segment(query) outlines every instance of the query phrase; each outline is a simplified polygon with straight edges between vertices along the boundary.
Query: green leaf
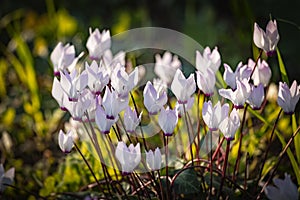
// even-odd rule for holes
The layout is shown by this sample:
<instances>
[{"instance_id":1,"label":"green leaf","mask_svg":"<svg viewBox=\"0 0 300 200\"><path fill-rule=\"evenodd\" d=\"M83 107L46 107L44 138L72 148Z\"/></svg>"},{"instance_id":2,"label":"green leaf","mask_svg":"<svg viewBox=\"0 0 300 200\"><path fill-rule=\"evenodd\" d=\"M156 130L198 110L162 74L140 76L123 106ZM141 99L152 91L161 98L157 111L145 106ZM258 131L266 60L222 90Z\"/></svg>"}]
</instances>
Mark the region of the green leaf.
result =
<instances>
[{"instance_id":1,"label":"green leaf","mask_svg":"<svg viewBox=\"0 0 300 200\"><path fill-rule=\"evenodd\" d=\"M201 188L201 183L199 179L198 181L197 174L194 169L186 169L177 177L174 183L174 190L176 194L185 194L198 193L202 191Z\"/></svg>"},{"instance_id":2,"label":"green leaf","mask_svg":"<svg viewBox=\"0 0 300 200\"><path fill-rule=\"evenodd\" d=\"M281 73L282 81L286 82L289 86L289 81L285 66L280 53L279 48L276 48L279 65L279 68Z\"/></svg>"}]
</instances>

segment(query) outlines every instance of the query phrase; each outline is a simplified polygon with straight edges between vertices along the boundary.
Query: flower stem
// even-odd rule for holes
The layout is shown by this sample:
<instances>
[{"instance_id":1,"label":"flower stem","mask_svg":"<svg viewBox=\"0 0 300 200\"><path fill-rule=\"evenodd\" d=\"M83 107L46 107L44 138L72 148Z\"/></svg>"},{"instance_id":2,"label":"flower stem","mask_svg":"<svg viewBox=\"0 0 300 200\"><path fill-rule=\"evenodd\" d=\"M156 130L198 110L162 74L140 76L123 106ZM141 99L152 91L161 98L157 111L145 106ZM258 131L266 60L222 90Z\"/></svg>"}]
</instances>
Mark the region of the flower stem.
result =
<instances>
[{"instance_id":1,"label":"flower stem","mask_svg":"<svg viewBox=\"0 0 300 200\"><path fill-rule=\"evenodd\" d=\"M185 115L185 120L187 128L187 129L189 140L190 153L191 157L192 165L194 164L193 161L194 159L193 158L192 143L191 134L190 132L188 120L186 108L184 103L183 106L183 107Z\"/></svg>"},{"instance_id":2,"label":"flower stem","mask_svg":"<svg viewBox=\"0 0 300 200\"><path fill-rule=\"evenodd\" d=\"M240 131L239 145L238 149L238 153L234 168L233 175L233 181L235 181L237 175L239 170L239 166L241 155L241 150L243 135L243 130L245 122L246 114L248 106L248 104L246 104L246 106L244 110L243 115Z\"/></svg>"},{"instance_id":3,"label":"flower stem","mask_svg":"<svg viewBox=\"0 0 300 200\"><path fill-rule=\"evenodd\" d=\"M140 122L139 125L141 133L144 146L146 151L148 151L147 145L146 142L144 135L144 133ZM132 92L130 92L130 95L134 106L137 114L138 117L139 115L139 114L135 100L132 94Z\"/></svg>"},{"instance_id":4,"label":"flower stem","mask_svg":"<svg viewBox=\"0 0 300 200\"><path fill-rule=\"evenodd\" d=\"M164 139L165 153L166 169L166 196L167 200L169 200L169 181L168 166L168 137L170 136L164 136Z\"/></svg>"},{"instance_id":5,"label":"flower stem","mask_svg":"<svg viewBox=\"0 0 300 200\"><path fill-rule=\"evenodd\" d=\"M227 166L228 159L230 147L230 140L227 140L226 152L225 157L225 158L222 171L222 177L220 185L218 198L219 200L222 193L222 189L223 187L226 174Z\"/></svg>"},{"instance_id":6,"label":"flower stem","mask_svg":"<svg viewBox=\"0 0 300 200\"><path fill-rule=\"evenodd\" d=\"M260 48L259 55L256 60L255 63L255 64L251 73L249 80L251 80L251 79L256 68L258 63L258 60L261 58L263 50L261 49Z\"/></svg>"}]
</instances>

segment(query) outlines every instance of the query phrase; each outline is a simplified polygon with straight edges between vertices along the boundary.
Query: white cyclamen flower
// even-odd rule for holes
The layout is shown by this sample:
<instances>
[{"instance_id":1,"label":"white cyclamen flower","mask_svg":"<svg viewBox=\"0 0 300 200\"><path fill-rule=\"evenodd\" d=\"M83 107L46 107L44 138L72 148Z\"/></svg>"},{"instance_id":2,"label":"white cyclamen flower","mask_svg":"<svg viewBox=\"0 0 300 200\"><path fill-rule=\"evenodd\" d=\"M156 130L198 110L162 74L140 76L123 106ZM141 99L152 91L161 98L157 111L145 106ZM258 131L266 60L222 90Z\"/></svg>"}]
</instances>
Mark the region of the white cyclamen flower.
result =
<instances>
[{"instance_id":1,"label":"white cyclamen flower","mask_svg":"<svg viewBox=\"0 0 300 200\"><path fill-rule=\"evenodd\" d=\"M118 94L119 97L123 98L127 98L128 95L131 90L137 85L138 81L138 67L137 67L129 74L125 71L125 67L124 67L119 64L114 70L111 76L111 84L112 86Z\"/></svg>"},{"instance_id":2,"label":"white cyclamen flower","mask_svg":"<svg viewBox=\"0 0 300 200\"><path fill-rule=\"evenodd\" d=\"M73 137L73 133L72 131L68 131L66 134L61 130L60 129L58 136L58 143L61 150L65 153L70 153L72 148L73 148L74 144Z\"/></svg>"},{"instance_id":3,"label":"white cyclamen flower","mask_svg":"<svg viewBox=\"0 0 300 200\"><path fill-rule=\"evenodd\" d=\"M264 60L259 59L257 63L257 65L255 69L251 78L253 80L253 84L256 86L262 83L265 88L268 85L271 78L272 74L271 70L267 62ZM251 59L249 59L248 62L248 67L250 67L253 71L255 64L255 62Z\"/></svg>"},{"instance_id":4,"label":"white cyclamen flower","mask_svg":"<svg viewBox=\"0 0 300 200\"><path fill-rule=\"evenodd\" d=\"M167 107L167 109L162 108L159 117L158 122L160 126L163 131L165 136L170 136L172 135L175 128L177 124L178 120L178 114L176 109L172 110Z\"/></svg>"},{"instance_id":5,"label":"white cyclamen flower","mask_svg":"<svg viewBox=\"0 0 300 200\"><path fill-rule=\"evenodd\" d=\"M75 57L75 48L73 45L67 44L64 47L63 45L60 41L56 46L52 52L50 56L50 59L54 67L54 75L56 76L60 76L60 72L67 70L72 71L80 58L82 57L84 53L83 52L77 57Z\"/></svg>"},{"instance_id":6,"label":"white cyclamen flower","mask_svg":"<svg viewBox=\"0 0 300 200\"><path fill-rule=\"evenodd\" d=\"M149 114L154 115L158 113L161 109L167 102L167 95L165 91L163 91L160 93L156 91L156 90L150 81L148 81L145 87L143 92L144 100L144 104L149 113Z\"/></svg>"},{"instance_id":7,"label":"white cyclamen flower","mask_svg":"<svg viewBox=\"0 0 300 200\"><path fill-rule=\"evenodd\" d=\"M127 107L129 98L120 98L117 93L116 91L112 90L111 92L107 85L106 88L103 98L102 102L102 106L104 107L105 112L108 119L113 119L117 118L119 113Z\"/></svg>"},{"instance_id":8,"label":"white cyclamen flower","mask_svg":"<svg viewBox=\"0 0 300 200\"><path fill-rule=\"evenodd\" d=\"M155 55L155 64L154 71L156 75L168 85L171 83L175 74L176 70L180 68L181 67L181 63L177 56L176 55L172 56L172 55L170 52L166 51L163 55L162 57L158 54Z\"/></svg>"},{"instance_id":9,"label":"white cyclamen flower","mask_svg":"<svg viewBox=\"0 0 300 200\"><path fill-rule=\"evenodd\" d=\"M54 76L53 83L51 93L54 99L56 100L60 107L63 111L67 111L67 109L69 102L69 98L67 94L64 91L61 86L61 84L57 78L55 77Z\"/></svg>"},{"instance_id":10,"label":"white cyclamen flower","mask_svg":"<svg viewBox=\"0 0 300 200\"><path fill-rule=\"evenodd\" d=\"M157 147L154 152L152 150L146 151L146 161L148 166L151 171L158 170L161 168L162 160L162 156L159 148Z\"/></svg>"},{"instance_id":11,"label":"white cyclamen flower","mask_svg":"<svg viewBox=\"0 0 300 200\"><path fill-rule=\"evenodd\" d=\"M295 80L294 80L291 87L289 88L287 84L288 83L285 83L279 82L279 87L277 103L283 110L286 114L293 114L295 110L296 104L298 103L300 96L300 86L297 85L297 81Z\"/></svg>"},{"instance_id":12,"label":"white cyclamen flower","mask_svg":"<svg viewBox=\"0 0 300 200\"><path fill-rule=\"evenodd\" d=\"M196 90L196 85L194 77L194 74L190 74L190 76L186 79L181 70L179 69L177 69L173 80L171 85L171 89L174 94L176 97L179 103L184 104L186 104L189 98L193 95Z\"/></svg>"},{"instance_id":13,"label":"white cyclamen flower","mask_svg":"<svg viewBox=\"0 0 300 200\"><path fill-rule=\"evenodd\" d=\"M241 81L237 80L237 89L233 91L232 89L221 89L219 90L219 94L223 97L230 100L234 105L234 107L238 109L243 108L246 101L250 95L251 93L251 88L249 83L247 79L245 79Z\"/></svg>"},{"instance_id":14,"label":"white cyclamen flower","mask_svg":"<svg viewBox=\"0 0 300 200\"><path fill-rule=\"evenodd\" d=\"M277 24L276 20L272 21L271 19L267 24L266 31L262 30L256 22L254 25L254 27L253 40L256 46L266 52L268 56L272 56L275 53L276 47L278 43L280 37L279 36L278 30L277 28Z\"/></svg>"},{"instance_id":15,"label":"white cyclamen flower","mask_svg":"<svg viewBox=\"0 0 300 200\"><path fill-rule=\"evenodd\" d=\"M283 180L278 178L274 178L273 180L274 186L267 186L264 191L269 200L281 200L283 199L288 200L298 200L299 196L298 189L297 191L297 186L293 183L290 177L291 176L286 173L285 172L285 177Z\"/></svg>"},{"instance_id":16,"label":"white cyclamen flower","mask_svg":"<svg viewBox=\"0 0 300 200\"><path fill-rule=\"evenodd\" d=\"M90 65L86 62L85 66L88 77L88 86L92 93L96 95L100 95L103 89L109 82L109 75L105 72L105 68L100 66L99 67L97 63L94 59Z\"/></svg>"},{"instance_id":17,"label":"white cyclamen flower","mask_svg":"<svg viewBox=\"0 0 300 200\"><path fill-rule=\"evenodd\" d=\"M139 124L141 120L142 115L142 111L139 116L138 118L137 113L135 109L133 110L128 106L126 110L125 109L124 118L124 123L126 131L130 133L134 133L136 128Z\"/></svg>"},{"instance_id":18,"label":"white cyclamen flower","mask_svg":"<svg viewBox=\"0 0 300 200\"><path fill-rule=\"evenodd\" d=\"M89 29L90 35L87 41L86 46L88 50L89 54L89 58L97 60L100 59L105 51L111 47L111 42L110 31L108 30L103 30L101 34L98 28L96 28L93 32L91 28Z\"/></svg>"},{"instance_id":19,"label":"white cyclamen flower","mask_svg":"<svg viewBox=\"0 0 300 200\"><path fill-rule=\"evenodd\" d=\"M196 67L198 71L204 72L208 69L210 69L215 73L217 72L220 66L221 62L221 57L216 46L213 50L213 51L208 47L206 47L203 52L203 54L202 54L198 51L196 51Z\"/></svg>"},{"instance_id":20,"label":"white cyclamen flower","mask_svg":"<svg viewBox=\"0 0 300 200\"><path fill-rule=\"evenodd\" d=\"M124 174L128 174L132 173L135 168L137 167L141 160L141 156L140 145L138 142L135 147L133 144L130 144L127 148L127 146L123 141L119 141L117 146L116 148L115 155L119 162L120 162L122 169L122 173Z\"/></svg>"},{"instance_id":21,"label":"white cyclamen flower","mask_svg":"<svg viewBox=\"0 0 300 200\"><path fill-rule=\"evenodd\" d=\"M247 100L247 102L250 106L251 108L255 110L259 110L265 98L265 95L264 88L263 84L259 84L258 86L251 85L251 93Z\"/></svg>"},{"instance_id":22,"label":"white cyclamen flower","mask_svg":"<svg viewBox=\"0 0 300 200\"><path fill-rule=\"evenodd\" d=\"M211 101L207 101L209 102L204 102L202 112L202 116L205 123L211 131L215 131L219 128L219 124L228 116L229 108L229 104L225 103L222 107L220 101L218 101L214 108Z\"/></svg>"},{"instance_id":23,"label":"white cyclamen flower","mask_svg":"<svg viewBox=\"0 0 300 200\"><path fill-rule=\"evenodd\" d=\"M13 181L15 173L15 168L13 167L8 170L5 172L3 165L4 164L0 164L0 194L4 191L7 186L4 184L10 185L14 182Z\"/></svg>"},{"instance_id":24,"label":"white cyclamen flower","mask_svg":"<svg viewBox=\"0 0 300 200\"><path fill-rule=\"evenodd\" d=\"M197 77L197 85L201 91L206 95L204 96L212 96L214 92L215 85L216 79L215 74L211 69L207 69L207 70L203 72L199 71L196 71Z\"/></svg>"},{"instance_id":25,"label":"white cyclamen flower","mask_svg":"<svg viewBox=\"0 0 300 200\"><path fill-rule=\"evenodd\" d=\"M224 64L225 72L224 70L223 78L227 85L230 86L231 89L235 90L237 86L236 83L237 80L241 81L244 79L249 79L252 72L252 69L246 65L243 65L242 62L239 62L238 67L237 65L236 69L234 73L231 68L228 64Z\"/></svg>"},{"instance_id":26,"label":"white cyclamen flower","mask_svg":"<svg viewBox=\"0 0 300 200\"><path fill-rule=\"evenodd\" d=\"M66 107L69 112L74 120L79 121L83 121L83 117L86 121L86 117L84 117L85 112L87 111L92 103L92 101L94 97L90 90L86 89L84 89L82 93L79 96L76 102L75 101L71 101L66 104Z\"/></svg>"},{"instance_id":27,"label":"white cyclamen flower","mask_svg":"<svg viewBox=\"0 0 300 200\"><path fill-rule=\"evenodd\" d=\"M226 140L231 141L229 140L234 140L235 134L240 125L240 120L238 112L235 108L231 111L230 116L226 117L221 123L220 122L219 129L223 134Z\"/></svg>"},{"instance_id":28,"label":"white cyclamen flower","mask_svg":"<svg viewBox=\"0 0 300 200\"><path fill-rule=\"evenodd\" d=\"M88 82L88 76L86 72L87 71L84 71L80 74L78 74L76 69L75 68L71 71L70 75L68 72L61 73L61 78L60 83L62 88L69 98L70 101L77 101L79 96L83 89L87 86Z\"/></svg>"},{"instance_id":29,"label":"white cyclamen flower","mask_svg":"<svg viewBox=\"0 0 300 200\"><path fill-rule=\"evenodd\" d=\"M95 122L97 125L101 133L105 134L109 134L110 132L110 130L113 124L119 119L118 116L117 116L113 118L108 118L104 110L100 105L96 105L95 118Z\"/></svg>"}]
</instances>

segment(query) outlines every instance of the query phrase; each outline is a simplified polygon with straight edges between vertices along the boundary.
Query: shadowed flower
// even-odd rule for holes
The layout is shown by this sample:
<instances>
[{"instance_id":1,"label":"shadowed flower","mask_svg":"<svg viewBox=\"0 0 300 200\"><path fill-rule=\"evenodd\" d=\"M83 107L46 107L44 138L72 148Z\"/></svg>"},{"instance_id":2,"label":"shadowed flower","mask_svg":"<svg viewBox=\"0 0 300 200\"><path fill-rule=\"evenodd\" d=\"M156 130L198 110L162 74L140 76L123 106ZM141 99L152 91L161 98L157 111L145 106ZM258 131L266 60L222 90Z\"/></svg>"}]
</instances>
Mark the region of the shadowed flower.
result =
<instances>
[{"instance_id":1,"label":"shadowed flower","mask_svg":"<svg viewBox=\"0 0 300 200\"><path fill-rule=\"evenodd\" d=\"M167 107L167 109L162 108L159 116L159 120L158 121L160 126L163 131L165 136L170 136L172 135L175 128L177 124L178 120L178 114L176 109L172 110Z\"/></svg>"},{"instance_id":2,"label":"shadowed flower","mask_svg":"<svg viewBox=\"0 0 300 200\"><path fill-rule=\"evenodd\" d=\"M8 170L5 172L3 165L4 164L0 164L0 194L4 191L7 186L5 185L11 185L13 182L14 177L15 173L15 168L13 167Z\"/></svg>"},{"instance_id":3,"label":"shadowed flower","mask_svg":"<svg viewBox=\"0 0 300 200\"><path fill-rule=\"evenodd\" d=\"M263 50L267 53L268 56L272 56L275 53L276 47L278 43L280 37L279 36L278 30L277 28L277 24L276 20L272 21L271 19L268 23L266 28L266 32L260 28L258 24L256 22L254 25L253 41L257 47Z\"/></svg>"},{"instance_id":4,"label":"shadowed flower","mask_svg":"<svg viewBox=\"0 0 300 200\"><path fill-rule=\"evenodd\" d=\"M235 134L240 125L240 120L239 115L236 109L233 109L230 114L231 115L227 117L220 123L219 128L220 130L223 134L226 140L234 140Z\"/></svg>"},{"instance_id":5,"label":"shadowed flower","mask_svg":"<svg viewBox=\"0 0 300 200\"><path fill-rule=\"evenodd\" d=\"M154 115L158 113L161 109L167 102L167 95L165 91L163 91L160 93L156 91L156 90L150 81L148 81L145 87L143 92L144 100L144 104L149 113L149 114Z\"/></svg>"},{"instance_id":6,"label":"shadowed flower","mask_svg":"<svg viewBox=\"0 0 300 200\"><path fill-rule=\"evenodd\" d=\"M220 101L218 101L216 105L213 108L211 100L207 102L204 102L202 112L202 116L205 123L211 131L215 131L219 128L219 124L228 116L229 108L229 104L225 103L222 107Z\"/></svg>"},{"instance_id":7,"label":"shadowed flower","mask_svg":"<svg viewBox=\"0 0 300 200\"><path fill-rule=\"evenodd\" d=\"M131 144L127 147L125 143L123 141L119 141L117 146L116 148L115 155L118 160L120 163L122 168L122 172L124 175L132 173L135 168L137 167L141 160L141 156L140 145L138 142L135 147L133 144Z\"/></svg>"},{"instance_id":8,"label":"shadowed flower","mask_svg":"<svg viewBox=\"0 0 300 200\"><path fill-rule=\"evenodd\" d=\"M289 88L287 84L288 83L285 83L279 82L279 86L278 97L277 102L279 106L283 109L284 113L289 114L293 114L297 103L298 103L300 96L300 86L297 85L297 81L295 80L294 80L291 87Z\"/></svg>"},{"instance_id":9,"label":"shadowed flower","mask_svg":"<svg viewBox=\"0 0 300 200\"><path fill-rule=\"evenodd\" d=\"M61 130L60 129L58 136L58 143L61 150L65 153L70 153L72 148L73 148L74 143L73 140L73 133L72 131L68 131L66 134Z\"/></svg>"},{"instance_id":10,"label":"shadowed flower","mask_svg":"<svg viewBox=\"0 0 300 200\"><path fill-rule=\"evenodd\" d=\"M171 89L180 104L186 104L188 100L194 93L196 89L196 85L194 77L194 74L190 74L190 76L186 79L181 70L179 69L177 69L173 80L171 85Z\"/></svg>"},{"instance_id":11,"label":"shadowed flower","mask_svg":"<svg viewBox=\"0 0 300 200\"><path fill-rule=\"evenodd\" d=\"M292 181L290 177L291 176L286 173L285 172L285 177L283 180L278 178L274 178L273 180L274 186L267 186L264 191L267 197L271 200L283 200L281 199L290 200L298 200L299 194L297 188L297 187Z\"/></svg>"},{"instance_id":12,"label":"shadowed flower","mask_svg":"<svg viewBox=\"0 0 300 200\"><path fill-rule=\"evenodd\" d=\"M88 50L90 58L94 60L96 60L100 59L105 51L105 50L110 49L111 45L111 41L110 32L111 31L103 30L101 34L98 28L96 28L93 32L91 28L89 30L90 34L89 38L87 40L86 46Z\"/></svg>"},{"instance_id":13,"label":"shadowed flower","mask_svg":"<svg viewBox=\"0 0 300 200\"><path fill-rule=\"evenodd\" d=\"M146 151L146 161L148 166L150 170L154 171L155 170L159 170L161 168L162 160L162 156L159 148L157 147L154 152L152 150Z\"/></svg>"},{"instance_id":14,"label":"shadowed flower","mask_svg":"<svg viewBox=\"0 0 300 200\"><path fill-rule=\"evenodd\" d=\"M172 55L170 52L166 51L163 55L162 57L158 54L155 55L155 64L154 71L157 76L164 82L168 85L171 83L176 72L176 70L180 68L181 67L181 63L177 56L176 55L172 56Z\"/></svg>"}]
</instances>

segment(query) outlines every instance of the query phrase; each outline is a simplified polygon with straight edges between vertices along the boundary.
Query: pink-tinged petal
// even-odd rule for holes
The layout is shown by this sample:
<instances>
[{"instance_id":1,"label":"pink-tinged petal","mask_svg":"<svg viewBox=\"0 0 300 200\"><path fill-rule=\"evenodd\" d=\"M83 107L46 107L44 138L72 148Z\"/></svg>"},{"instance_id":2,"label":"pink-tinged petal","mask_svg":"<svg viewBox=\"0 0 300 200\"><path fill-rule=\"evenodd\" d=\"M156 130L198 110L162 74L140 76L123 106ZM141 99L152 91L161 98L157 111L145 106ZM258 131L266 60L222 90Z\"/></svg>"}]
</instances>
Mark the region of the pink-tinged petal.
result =
<instances>
[{"instance_id":1,"label":"pink-tinged petal","mask_svg":"<svg viewBox=\"0 0 300 200\"><path fill-rule=\"evenodd\" d=\"M197 50L196 53L196 66L197 70L201 71L205 71L207 68L207 66L205 64L204 59L201 53Z\"/></svg>"},{"instance_id":2,"label":"pink-tinged petal","mask_svg":"<svg viewBox=\"0 0 300 200\"><path fill-rule=\"evenodd\" d=\"M259 48L263 49L265 46L265 34L263 30L261 29L257 23L255 23L254 26L253 40L256 46Z\"/></svg>"},{"instance_id":3,"label":"pink-tinged petal","mask_svg":"<svg viewBox=\"0 0 300 200\"><path fill-rule=\"evenodd\" d=\"M123 141L119 141L121 142L118 142L115 153L116 158L117 158L121 165L125 165L125 159L123 155L125 154L123 153L127 147L126 145Z\"/></svg>"},{"instance_id":4,"label":"pink-tinged petal","mask_svg":"<svg viewBox=\"0 0 300 200\"><path fill-rule=\"evenodd\" d=\"M146 163L147 163L149 168L152 170L154 170L155 160L154 159L154 155L152 150L147 151L149 152L146 151Z\"/></svg>"},{"instance_id":5,"label":"pink-tinged petal","mask_svg":"<svg viewBox=\"0 0 300 200\"><path fill-rule=\"evenodd\" d=\"M263 84L260 83L258 86L252 86L252 90L250 95L247 101L251 107L252 109L256 110L260 109L261 106L264 100L265 96L264 88Z\"/></svg>"},{"instance_id":6,"label":"pink-tinged petal","mask_svg":"<svg viewBox=\"0 0 300 200\"><path fill-rule=\"evenodd\" d=\"M64 136L65 138L64 134L65 135L63 131L61 130L60 130L58 138L58 143L60 148L64 153Z\"/></svg>"},{"instance_id":7,"label":"pink-tinged petal","mask_svg":"<svg viewBox=\"0 0 300 200\"><path fill-rule=\"evenodd\" d=\"M63 105L64 92L62 88L61 87L60 83L56 77L54 77L53 83L52 90L51 92L54 99L56 100L60 107L64 106Z\"/></svg>"},{"instance_id":8,"label":"pink-tinged petal","mask_svg":"<svg viewBox=\"0 0 300 200\"><path fill-rule=\"evenodd\" d=\"M176 125L177 125L178 118L178 114L177 114L176 110L170 110L168 106L167 109L162 108L159 116L159 120L158 121L161 128L166 136L171 136L174 130Z\"/></svg>"},{"instance_id":9,"label":"pink-tinged petal","mask_svg":"<svg viewBox=\"0 0 300 200\"><path fill-rule=\"evenodd\" d=\"M162 156L159 148L158 147L155 149L154 156L155 160L154 165L154 169L159 170L161 167L162 160Z\"/></svg>"},{"instance_id":10,"label":"pink-tinged petal","mask_svg":"<svg viewBox=\"0 0 300 200\"><path fill-rule=\"evenodd\" d=\"M230 100L231 101L233 101L233 97L234 93L232 90L233 89L219 89L219 94L223 97Z\"/></svg>"},{"instance_id":11,"label":"pink-tinged petal","mask_svg":"<svg viewBox=\"0 0 300 200\"><path fill-rule=\"evenodd\" d=\"M194 74L191 74L188 78L188 79L185 78L181 70L179 69L177 69L173 80L171 85L171 89L180 104L181 103L186 104L187 102L187 101L195 91L196 89L196 85L194 77Z\"/></svg>"},{"instance_id":12,"label":"pink-tinged petal","mask_svg":"<svg viewBox=\"0 0 300 200\"><path fill-rule=\"evenodd\" d=\"M232 89L236 89L236 76L234 72L233 72L231 68L228 64L224 64L225 72L224 70L223 78L227 85L231 87Z\"/></svg>"}]
</instances>

